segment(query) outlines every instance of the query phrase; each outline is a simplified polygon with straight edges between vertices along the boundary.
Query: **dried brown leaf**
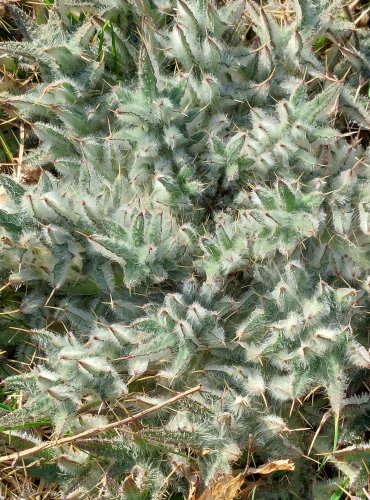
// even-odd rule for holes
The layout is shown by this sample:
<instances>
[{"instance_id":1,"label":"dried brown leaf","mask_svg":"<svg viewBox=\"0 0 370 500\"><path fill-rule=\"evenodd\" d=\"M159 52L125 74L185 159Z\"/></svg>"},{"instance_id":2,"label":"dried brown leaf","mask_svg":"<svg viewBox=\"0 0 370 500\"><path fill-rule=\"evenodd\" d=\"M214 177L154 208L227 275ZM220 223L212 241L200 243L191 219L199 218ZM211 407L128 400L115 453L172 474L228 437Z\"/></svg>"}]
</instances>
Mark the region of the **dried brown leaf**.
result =
<instances>
[{"instance_id":1,"label":"dried brown leaf","mask_svg":"<svg viewBox=\"0 0 370 500\"><path fill-rule=\"evenodd\" d=\"M199 498L199 500L232 500L236 497L238 492L244 481L244 476L242 473L233 478L232 474L221 476L208 487L206 489Z\"/></svg>"},{"instance_id":2,"label":"dried brown leaf","mask_svg":"<svg viewBox=\"0 0 370 500\"><path fill-rule=\"evenodd\" d=\"M266 475L278 471L292 471L296 468L294 462L289 459L284 460L280 460L274 461L270 463L264 464L257 468L249 468L246 472L246 476L254 474Z\"/></svg>"}]
</instances>

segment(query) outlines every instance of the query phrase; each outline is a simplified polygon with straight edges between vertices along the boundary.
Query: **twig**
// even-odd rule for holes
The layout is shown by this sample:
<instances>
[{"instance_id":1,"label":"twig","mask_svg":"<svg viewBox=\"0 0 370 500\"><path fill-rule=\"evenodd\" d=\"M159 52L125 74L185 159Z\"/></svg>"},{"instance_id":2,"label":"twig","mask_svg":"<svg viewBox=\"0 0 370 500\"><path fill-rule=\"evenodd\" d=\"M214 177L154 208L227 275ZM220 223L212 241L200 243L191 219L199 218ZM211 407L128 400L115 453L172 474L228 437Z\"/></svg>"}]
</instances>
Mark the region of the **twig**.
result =
<instances>
[{"instance_id":1,"label":"twig","mask_svg":"<svg viewBox=\"0 0 370 500\"><path fill-rule=\"evenodd\" d=\"M15 461L38 452L42 450L55 447L61 445L68 444L80 439L112 429L128 424L136 420L140 419L149 414L165 407L179 400L187 397L192 394L201 390L201 384L175 396L161 403L143 411L135 415L116 422L113 422L99 427L87 430L78 434L55 440L43 443L39 445L19 452L12 453L12 454L0 457L0 463L7 462L13 460Z\"/></svg>"}]
</instances>

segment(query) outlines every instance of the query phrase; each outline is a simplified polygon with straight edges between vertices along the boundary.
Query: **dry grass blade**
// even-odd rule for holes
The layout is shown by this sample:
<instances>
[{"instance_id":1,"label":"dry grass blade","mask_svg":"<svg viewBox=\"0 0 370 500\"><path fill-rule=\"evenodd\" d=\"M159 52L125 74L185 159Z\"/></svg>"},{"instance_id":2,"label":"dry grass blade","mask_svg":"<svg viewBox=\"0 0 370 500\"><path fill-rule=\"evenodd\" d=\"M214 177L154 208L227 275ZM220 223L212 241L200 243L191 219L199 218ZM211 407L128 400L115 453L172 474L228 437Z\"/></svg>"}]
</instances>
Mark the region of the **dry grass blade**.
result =
<instances>
[{"instance_id":1,"label":"dry grass blade","mask_svg":"<svg viewBox=\"0 0 370 500\"><path fill-rule=\"evenodd\" d=\"M17 163L14 170L14 176L17 182L20 182L21 179L22 161L23 163L24 149L25 131L24 124L20 122L19 129L20 133L19 146L19 151L17 161Z\"/></svg>"},{"instance_id":2,"label":"dry grass blade","mask_svg":"<svg viewBox=\"0 0 370 500\"><path fill-rule=\"evenodd\" d=\"M315 442L322 428L332 414L332 410L330 410L326 412L322 418L318 427L315 433L309 448L307 455L310 455L311 452Z\"/></svg>"}]
</instances>

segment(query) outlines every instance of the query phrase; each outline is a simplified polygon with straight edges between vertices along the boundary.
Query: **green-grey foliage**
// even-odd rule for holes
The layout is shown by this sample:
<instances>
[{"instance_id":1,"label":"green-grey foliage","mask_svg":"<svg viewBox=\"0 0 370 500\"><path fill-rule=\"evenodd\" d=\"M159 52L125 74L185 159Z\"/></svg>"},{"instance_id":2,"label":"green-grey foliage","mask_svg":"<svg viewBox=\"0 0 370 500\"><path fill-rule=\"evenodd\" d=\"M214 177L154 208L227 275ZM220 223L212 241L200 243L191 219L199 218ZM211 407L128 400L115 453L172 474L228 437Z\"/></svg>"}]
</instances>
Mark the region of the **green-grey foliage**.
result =
<instances>
[{"instance_id":1,"label":"green-grey foliage","mask_svg":"<svg viewBox=\"0 0 370 500\"><path fill-rule=\"evenodd\" d=\"M5 102L32 123L40 144L25 158L25 165L43 165L44 171L37 186L21 186L5 175L1 179L8 196L0 211L0 270L3 283L13 292L11 308L3 307L4 331L20 328L38 345L40 354L27 373L8 377L7 386L25 395L23 407L0 418L1 430L17 449L28 448L39 439L33 431L18 431L29 422L50 422L57 437L93 428L161 402L174 392L202 383L202 391L132 426L31 456L43 459L31 474L62 482L66 493L88 498L103 490L113 498L160 498L165 492L187 494L192 475L200 475L202 488L219 475L252 463L291 458L297 466L286 481L267 480L257 498L325 497L348 476L347 490L359 494L366 483L368 452L364 422L369 415L367 314L370 286L370 209L368 125L364 88L370 65L364 32L356 32L343 1L293 1L293 19L280 21L258 2L237 0L220 5L202 0L73 2L58 0L43 25L37 25L15 6L10 9L25 41L0 44L0 50L18 58L21 64L38 64L42 81L23 93L4 95ZM315 49L317 38L325 36L331 45L327 62ZM305 456L312 442L314 453L329 453L319 468ZM359 132L347 134L348 123Z\"/></svg>"}]
</instances>

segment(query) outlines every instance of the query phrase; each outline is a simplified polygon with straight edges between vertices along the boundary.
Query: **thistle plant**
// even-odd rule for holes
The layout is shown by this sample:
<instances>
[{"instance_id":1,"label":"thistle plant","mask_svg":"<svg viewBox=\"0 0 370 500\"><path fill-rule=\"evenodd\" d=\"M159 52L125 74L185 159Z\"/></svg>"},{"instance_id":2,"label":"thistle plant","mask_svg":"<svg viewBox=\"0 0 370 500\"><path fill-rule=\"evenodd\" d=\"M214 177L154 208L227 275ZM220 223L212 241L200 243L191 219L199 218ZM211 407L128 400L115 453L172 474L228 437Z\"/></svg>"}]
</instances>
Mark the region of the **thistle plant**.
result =
<instances>
[{"instance_id":1,"label":"thistle plant","mask_svg":"<svg viewBox=\"0 0 370 500\"><path fill-rule=\"evenodd\" d=\"M25 450L25 461L32 475L61 483L67 498L95 498L98 490L114 498L161 498L166 494L188 495L198 477L198 493L223 473L281 459L293 460L295 470L285 477L264 480L257 498L289 497L328 498L338 482L359 496L366 483L368 448L364 423L369 412L368 375L369 364L366 308L369 302L369 153L366 134L369 126L365 105L365 81L369 66L365 36L354 31L353 20L341 2L291 2L295 17L278 21L268 8L253 2L232 1L221 6L213 2L182 0L175 2L60 2L55 3L44 26L35 25L16 6L10 10L26 35L25 42L0 44L0 50L28 61L37 54L43 81L24 93L3 96L6 104L30 121L39 143L24 162L44 166L37 186L22 186L6 175L0 179L9 196L0 213L1 238L0 269L3 286L16 292L12 311L3 310L7 331L24 332L39 349L27 372L7 377L5 385L23 396L23 407L0 417L1 431L17 450ZM159 404L161 409L118 429L98 433L105 425ZM328 65L315 50L316 38L324 36L331 50ZM200 384L202 389L163 409L165 399ZM50 446L44 448L37 429L48 424L52 430ZM57 443L63 436L71 437L74 446ZM87 429L94 429L94 437L79 437ZM354 131L346 134L348 121Z\"/></svg>"}]
</instances>

